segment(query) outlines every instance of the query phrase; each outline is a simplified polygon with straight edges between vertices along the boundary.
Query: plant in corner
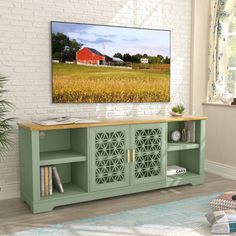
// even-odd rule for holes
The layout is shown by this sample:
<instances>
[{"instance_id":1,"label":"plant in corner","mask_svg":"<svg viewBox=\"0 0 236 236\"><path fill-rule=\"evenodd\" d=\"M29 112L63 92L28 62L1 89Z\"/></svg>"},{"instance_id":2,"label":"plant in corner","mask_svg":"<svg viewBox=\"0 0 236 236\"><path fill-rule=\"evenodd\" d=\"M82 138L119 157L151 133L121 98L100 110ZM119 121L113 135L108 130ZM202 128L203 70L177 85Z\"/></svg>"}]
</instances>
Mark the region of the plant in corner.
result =
<instances>
[{"instance_id":1,"label":"plant in corner","mask_svg":"<svg viewBox=\"0 0 236 236\"><path fill-rule=\"evenodd\" d=\"M0 159L2 159L3 158L6 151L11 147L12 143L12 142L9 137L12 131L12 128L11 121L13 121L13 118L8 117L8 114L13 108L14 107L12 103L8 101L4 98L4 95L7 90L4 89L7 79L6 77L0 74Z\"/></svg>"}]
</instances>

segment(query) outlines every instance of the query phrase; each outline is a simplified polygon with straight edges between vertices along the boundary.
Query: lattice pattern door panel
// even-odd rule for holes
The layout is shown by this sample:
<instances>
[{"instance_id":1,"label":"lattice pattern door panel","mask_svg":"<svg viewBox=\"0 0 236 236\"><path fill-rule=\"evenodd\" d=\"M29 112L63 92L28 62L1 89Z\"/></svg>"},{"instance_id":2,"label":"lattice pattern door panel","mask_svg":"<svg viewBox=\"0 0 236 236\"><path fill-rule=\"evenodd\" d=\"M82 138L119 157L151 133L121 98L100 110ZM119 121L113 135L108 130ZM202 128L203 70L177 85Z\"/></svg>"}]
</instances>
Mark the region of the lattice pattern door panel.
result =
<instances>
[{"instance_id":1,"label":"lattice pattern door panel","mask_svg":"<svg viewBox=\"0 0 236 236\"><path fill-rule=\"evenodd\" d=\"M115 131L113 132L100 132L96 134L95 139L95 182L100 185L105 184L124 181L125 179L125 148L126 150L125 143L125 131Z\"/></svg>"},{"instance_id":2,"label":"lattice pattern door panel","mask_svg":"<svg viewBox=\"0 0 236 236\"><path fill-rule=\"evenodd\" d=\"M135 178L137 179L141 179L149 177L155 177L161 175L162 158L162 129L160 128L156 128L152 129L139 129L135 131L135 147L136 145L135 158L136 160L134 169L135 171Z\"/></svg>"}]
</instances>

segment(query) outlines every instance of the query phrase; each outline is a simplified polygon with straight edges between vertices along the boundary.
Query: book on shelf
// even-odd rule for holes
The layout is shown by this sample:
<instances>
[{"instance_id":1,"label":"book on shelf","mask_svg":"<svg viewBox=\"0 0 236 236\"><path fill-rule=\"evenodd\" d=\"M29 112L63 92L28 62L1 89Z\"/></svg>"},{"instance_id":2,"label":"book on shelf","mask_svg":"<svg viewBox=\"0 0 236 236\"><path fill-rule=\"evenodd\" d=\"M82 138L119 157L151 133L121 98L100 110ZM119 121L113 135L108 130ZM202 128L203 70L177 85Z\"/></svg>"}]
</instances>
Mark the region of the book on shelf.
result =
<instances>
[{"instance_id":1,"label":"book on shelf","mask_svg":"<svg viewBox=\"0 0 236 236\"><path fill-rule=\"evenodd\" d=\"M91 119L85 119L73 117L63 116L65 117L58 117L52 118L41 120L34 120L33 123L39 124L44 126L57 125L75 124L86 123L95 123L99 122L99 120Z\"/></svg>"},{"instance_id":2,"label":"book on shelf","mask_svg":"<svg viewBox=\"0 0 236 236\"><path fill-rule=\"evenodd\" d=\"M64 192L64 190L59 174L55 165L54 167L53 165L52 169L53 183L57 190L62 193Z\"/></svg>"},{"instance_id":3,"label":"book on shelf","mask_svg":"<svg viewBox=\"0 0 236 236\"><path fill-rule=\"evenodd\" d=\"M41 192L40 190L41 194L42 197L45 196L44 185L44 167L40 167L40 188Z\"/></svg>"},{"instance_id":4,"label":"book on shelf","mask_svg":"<svg viewBox=\"0 0 236 236\"><path fill-rule=\"evenodd\" d=\"M170 165L172 166L167 166L167 176L182 174L186 173L186 168L176 165Z\"/></svg>"},{"instance_id":5,"label":"book on shelf","mask_svg":"<svg viewBox=\"0 0 236 236\"><path fill-rule=\"evenodd\" d=\"M44 167L40 167L40 189L41 195L42 197L47 196L49 196L53 194L52 176L52 167L50 166L42 166Z\"/></svg>"},{"instance_id":6,"label":"book on shelf","mask_svg":"<svg viewBox=\"0 0 236 236\"><path fill-rule=\"evenodd\" d=\"M44 180L45 192L45 196L48 196L49 194L49 185L48 170L48 166L44 167Z\"/></svg>"},{"instance_id":7,"label":"book on shelf","mask_svg":"<svg viewBox=\"0 0 236 236\"><path fill-rule=\"evenodd\" d=\"M191 143L195 143L196 141L195 135L196 129L196 122L194 121L188 121L186 122L185 123L185 128L184 126L186 133L186 141Z\"/></svg>"},{"instance_id":8,"label":"book on shelf","mask_svg":"<svg viewBox=\"0 0 236 236\"><path fill-rule=\"evenodd\" d=\"M49 195L52 195L53 193L53 188L52 173L52 166L49 166L49 174L48 172L49 176Z\"/></svg>"}]
</instances>

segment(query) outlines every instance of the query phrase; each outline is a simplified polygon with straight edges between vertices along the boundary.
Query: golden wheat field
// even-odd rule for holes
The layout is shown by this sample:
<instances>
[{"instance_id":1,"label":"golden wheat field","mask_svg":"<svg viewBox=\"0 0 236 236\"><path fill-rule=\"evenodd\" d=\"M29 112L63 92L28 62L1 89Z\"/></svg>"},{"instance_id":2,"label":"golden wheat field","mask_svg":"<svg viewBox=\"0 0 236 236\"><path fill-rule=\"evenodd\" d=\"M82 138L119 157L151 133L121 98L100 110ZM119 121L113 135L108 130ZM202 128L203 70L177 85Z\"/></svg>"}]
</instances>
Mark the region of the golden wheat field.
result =
<instances>
[{"instance_id":1,"label":"golden wheat field","mask_svg":"<svg viewBox=\"0 0 236 236\"><path fill-rule=\"evenodd\" d=\"M107 103L130 102L167 102L170 98L170 65L161 65L157 64L150 67L144 67L134 66L133 69L113 68L86 66L73 64L53 63L53 102L58 103Z\"/></svg>"}]
</instances>

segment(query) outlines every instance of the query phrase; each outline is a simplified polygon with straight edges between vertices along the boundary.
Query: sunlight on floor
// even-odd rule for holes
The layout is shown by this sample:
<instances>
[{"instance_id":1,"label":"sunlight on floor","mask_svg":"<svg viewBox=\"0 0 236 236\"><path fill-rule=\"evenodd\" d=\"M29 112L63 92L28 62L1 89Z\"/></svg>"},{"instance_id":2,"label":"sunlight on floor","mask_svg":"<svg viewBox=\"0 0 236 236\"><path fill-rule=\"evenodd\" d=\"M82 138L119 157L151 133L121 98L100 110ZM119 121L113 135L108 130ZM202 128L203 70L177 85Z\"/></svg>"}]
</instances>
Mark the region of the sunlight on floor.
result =
<instances>
[{"instance_id":1,"label":"sunlight on floor","mask_svg":"<svg viewBox=\"0 0 236 236\"><path fill-rule=\"evenodd\" d=\"M72 226L73 231L78 235L85 236L110 236L114 235L115 236L122 235L133 236L138 235L136 236L151 235L157 235L174 236L172 235L179 236L177 235L183 236L183 234L190 236L198 236L205 235L200 233L196 232L192 229L179 227L175 227L162 225L153 225L149 224L151 225L144 225L135 227L131 227L107 226L84 226L86 225L78 226Z\"/></svg>"},{"instance_id":2,"label":"sunlight on floor","mask_svg":"<svg viewBox=\"0 0 236 236\"><path fill-rule=\"evenodd\" d=\"M24 236L33 235L55 235L59 236L61 235L70 236L74 235L83 236L146 236L173 236L173 235L177 236L181 236L185 235L190 236L205 236L204 232L197 232L193 229L180 227L176 227L164 225L158 225L148 224L140 226L135 227L123 226L125 227L119 226L95 226L83 224L78 225L67 225L61 229L59 225L56 227L49 228L39 229L32 234L32 231L26 232L21 232L14 235L26 235Z\"/></svg>"}]
</instances>

